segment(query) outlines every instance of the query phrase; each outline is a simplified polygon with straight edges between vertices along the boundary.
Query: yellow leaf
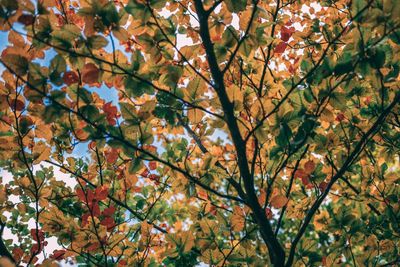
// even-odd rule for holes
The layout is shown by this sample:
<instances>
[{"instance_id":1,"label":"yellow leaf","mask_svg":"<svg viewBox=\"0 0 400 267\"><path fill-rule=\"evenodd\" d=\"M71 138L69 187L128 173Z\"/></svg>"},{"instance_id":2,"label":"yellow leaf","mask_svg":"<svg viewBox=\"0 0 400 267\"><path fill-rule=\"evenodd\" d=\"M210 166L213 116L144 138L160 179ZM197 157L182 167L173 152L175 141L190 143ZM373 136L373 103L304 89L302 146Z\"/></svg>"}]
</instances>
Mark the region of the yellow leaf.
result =
<instances>
[{"instance_id":1,"label":"yellow leaf","mask_svg":"<svg viewBox=\"0 0 400 267\"><path fill-rule=\"evenodd\" d=\"M203 113L198 109L193 108L193 109L188 110L188 113L187 113L190 123L195 124L200 123L203 117Z\"/></svg>"}]
</instances>

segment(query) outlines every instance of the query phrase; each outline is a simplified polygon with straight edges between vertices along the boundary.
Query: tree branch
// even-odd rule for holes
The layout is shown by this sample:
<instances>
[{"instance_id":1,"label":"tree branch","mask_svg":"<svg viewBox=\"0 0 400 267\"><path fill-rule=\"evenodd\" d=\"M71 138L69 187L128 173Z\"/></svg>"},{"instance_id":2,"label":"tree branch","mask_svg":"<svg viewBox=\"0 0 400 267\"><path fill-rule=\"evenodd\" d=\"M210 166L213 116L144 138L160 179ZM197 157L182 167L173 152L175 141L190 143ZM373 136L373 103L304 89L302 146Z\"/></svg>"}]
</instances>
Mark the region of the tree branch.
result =
<instances>
[{"instance_id":1,"label":"tree branch","mask_svg":"<svg viewBox=\"0 0 400 267\"><path fill-rule=\"evenodd\" d=\"M323 194L316 200L308 212L296 236L292 242L292 246L291 247L286 265L288 267L292 265L297 244L300 240L304 234L306 230L314 215L328 194L330 190L337 180L341 178L363 150L365 146L370 140L377 132L379 130L387 116L392 110L400 101L400 93L397 93L394 99L390 105L383 111L372 126L357 144L353 151L342 166L336 173L332 178Z\"/></svg>"}]
</instances>

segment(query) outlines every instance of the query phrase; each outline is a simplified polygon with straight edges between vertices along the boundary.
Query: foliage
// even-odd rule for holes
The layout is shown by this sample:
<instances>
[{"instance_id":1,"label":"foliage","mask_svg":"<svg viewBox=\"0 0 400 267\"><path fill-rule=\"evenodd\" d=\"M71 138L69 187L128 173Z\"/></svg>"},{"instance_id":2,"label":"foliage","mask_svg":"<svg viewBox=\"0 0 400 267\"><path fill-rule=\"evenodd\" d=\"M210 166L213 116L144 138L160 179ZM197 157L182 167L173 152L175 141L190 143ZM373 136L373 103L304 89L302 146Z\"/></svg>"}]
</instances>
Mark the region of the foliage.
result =
<instances>
[{"instance_id":1,"label":"foliage","mask_svg":"<svg viewBox=\"0 0 400 267\"><path fill-rule=\"evenodd\" d=\"M400 69L400 4L394 0L312 1L289 0L113 0L0 0L0 30L8 34L8 45L1 53L2 73L0 87L0 168L12 174L10 180L3 175L0 185L1 222L0 265L24 265L55 266L59 260L66 259L91 266L195 266L200 263L216 266L377 266L399 263L400 209L399 195L400 111L399 73ZM52 238L58 241L59 249L51 249L47 244ZM17 241L11 242L4 233L11 230Z\"/></svg>"}]
</instances>

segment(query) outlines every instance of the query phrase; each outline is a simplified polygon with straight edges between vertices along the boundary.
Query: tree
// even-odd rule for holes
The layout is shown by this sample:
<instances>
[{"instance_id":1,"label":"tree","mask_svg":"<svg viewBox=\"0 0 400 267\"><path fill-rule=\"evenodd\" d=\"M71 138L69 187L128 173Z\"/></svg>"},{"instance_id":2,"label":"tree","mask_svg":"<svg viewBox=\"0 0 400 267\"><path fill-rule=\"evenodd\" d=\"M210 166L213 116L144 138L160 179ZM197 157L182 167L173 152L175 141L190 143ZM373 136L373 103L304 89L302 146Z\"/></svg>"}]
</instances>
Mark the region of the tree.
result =
<instances>
[{"instance_id":1,"label":"tree","mask_svg":"<svg viewBox=\"0 0 400 267\"><path fill-rule=\"evenodd\" d=\"M400 220L399 183L400 165L400 93L399 89L400 53L400 7L396 0L317 1L273 0L113 0L0 0L0 29L8 35L8 43L1 53L2 75L0 90L0 165L4 173L0 187L1 223L0 255L7 264L54 266L58 260L67 259L90 266L195 266L200 263L216 266L369 266L394 265L399 262ZM12 242L3 232L6 228L17 238ZM47 244L52 237L60 247L55 250Z\"/></svg>"}]
</instances>

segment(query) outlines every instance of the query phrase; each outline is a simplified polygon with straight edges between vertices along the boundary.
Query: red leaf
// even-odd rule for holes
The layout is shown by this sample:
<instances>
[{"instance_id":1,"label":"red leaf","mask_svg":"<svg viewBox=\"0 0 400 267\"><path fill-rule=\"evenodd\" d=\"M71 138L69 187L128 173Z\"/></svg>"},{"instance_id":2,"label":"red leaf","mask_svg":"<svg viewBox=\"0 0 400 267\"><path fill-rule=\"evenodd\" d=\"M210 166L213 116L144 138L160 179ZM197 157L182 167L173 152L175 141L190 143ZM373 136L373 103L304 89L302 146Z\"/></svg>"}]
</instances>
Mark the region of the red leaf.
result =
<instances>
[{"instance_id":1,"label":"red leaf","mask_svg":"<svg viewBox=\"0 0 400 267\"><path fill-rule=\"evenodd\" d=\"M339 113L336 117L336 121L339 121L340 122L344 120L345 118L344 114L343 113Z\"/></svg>"},{"instance_id":2,"label":"red leaf","mask_svg":"<svg viewBox=\"0 0 400 267\"><path fill-rule=\"evenodd\" d=\"M98 242L94 242L96 243L92 243L87 249L89 252L92 251L93 251L99 248L100 247L100 243Z\"/></svg>"},{"instance_id":3,"label":"red leaf","mask_svg":"<svg viewBox=\"0 0 400 267\"><path fill-rule=\"evenodd\" d=\"M118 158L118 149L112 148L111 149L105 152L105 155L107 163L112 164L116 162Z\"/></svg>"},{"instance_id":4,"label":"red leaf","mask_svg":"<svg viewBox=\"0 0 400 267\"><path fill-rule=\"evenodd\" d=\"M106 114L106 116L107 120L110 125L115 125L116 123L116 119L118 116L118 111L117 107L113 106L111 101L109 102L108 102L103 105L103 109Z\"/></svg>"},{"instance_id":5,"label":"red leaf","mask_svg":"<svg viewBox=\"0 0 400 267\"><path fill-rule=\"evenodd\" d=\"M265 211L267 219L272 219L273 215L271 209L270 208L266 208Z\"/></svg>"},{"instance_id":6,"label":"red leaf","mask_svg":"<svg viewBox=\"0 0 400 267\"><path fill-rule=\"evenodd\" d=\"M112 230L115 226L115 222L113 218L109 217L105 217L101 222L101 226L102 225L106 226L108 231Z\"/></svg>"},{"instance_id":7,"label":"red leaf","mask_svg":"<svg viewBox=\"0 0 400 267\"><path fill-rule=\"evenodd\" d=\"M18 99L14 99L11 104L11 106L12 110L21 111L25 108L25 106L24 102Z\"/></svg>"},{"instance_id":8,"label":"red leaf","mask_svg":"<svg viewBox=\"0 0 400 267\"><path fill-rule=\"evenodd\" d=\"M87 203L90 203L88 204L92 203L95 198L95 195L93 191L91 190L87 190Z\"/></svg>"},{"instance_id":9,"label":"red leaf","mask_svg":"<svg viewBox=\"0 0 400 267\"><path fill-rule=\"evenodd\" d=\"M144 177L148 177L149 173L149 170L147 169L145 169L140 175Z\"/></svg>"},{"instance_id":10,"label":"red leaf","mask_svg":"<svg viewBox=\"0 0 400 267\"><path fill-rule=\"evenodd\" d=\"M99 70L96 65L92 63L89 63L85 65L82 70L82 78L83 82L90 84L92 84L98 82L99 76Z\"/></svg>"},{"instance_id":11,"label":"red leaf","mask_svg":"<svg viewBox=\"0 0 400 267\"><path fill-rule=\"evenodd\" d=\"M311 160L310 160L306 162L304 166L305 171L307 174L311 174L314 170L316 166L314 162Z\"/></svg>"},{"instance_id":12,"label":"red leaf","mask_svg":"<svg viewBox=\"0 0 400 267\"><path fill-rule=\"evenodd\" d=\"M295 178L303 178L308 177L308 174L302 169L297 169L294 175Z\"/></svg>"},{"instance_id":13,"label":"red leaf","mask_svg":"<svg viewBox=\"0 0 400 267\"><path fill-rule=\"evenodd\" d=\"M67 252L64 250L54 250L52 255L50 255L50 258L56 260L60 260L64 258L64 254Z\"/></svg>"},{"instance_id":14,"label":"red leaf","mask_svg":"<svg viewBox=\"0 0 400 267\"><path fill-rule=\"evenodd\" d=\"M21 260L24 254L23 250L20 248L17 247L13 249L12 252L14 258L18 263Z\"/></svg>"},{"instance_id":15,"label":"red leaf","mask_svg":"<svg viewBox=\"0 0 400 267\"><path fill-rule=\"evenodd\" d=\"M127 264L126 260L121 260L118 262L118 266L126 266Z\"/></svg>"},{"instance_id":16,"label":"red leaf","mask_svg":"<svg viewBox=\"0 0 400 267\"><path fill-rule=\"evenodd\" d=\"M155 170L157 167L157 162L153 161L151 161L150 163L149 161L149 166L150 170Z\"/></svg>"},{"instance_id":17,"label":"red leaf","mask_svg":"<svg viewBox=\"0 0 400 267\"><path fill-rule=\"evenodd\" d=\"M100 208L97 201L92 202L92 205L89 206L91 209L93 216L96 217L100 216L101 212L100 213Z\"/></svg>"},{"instance_id":18,"label":"red leaf","mask_svg":"<svg viewBox=\"0 0 400 267\"><path fill-rule=\"evenodd\" d=\"M328 185L328 183L324 181L319 184L319 189L322 191L320 192L325 192L326 189Z\"/></svg>"},{"instance_id":19,"label":"red leaf","mask_svg":"<svg viewBox=\"0 0 400 267\"><path fill-rule=\"evenodd\" d=\"M115 208L114 206L111 206L105 209L104 210L102 213L105 217L106 216L110 217L114 214L116 209Z\"/></svg>"},{"instance_id":20,"label":"red leaf","mask_svg":"<svg viewBox=\"0 0 400 267\"><path fill-rule=\"evenodd\" d=\"M96 142L95 141L91 141L88 145L88 148L92 150L94 150L96 146Z\"/></svg>"},{"instance_id":21,"label":"red leaf","mask_svg":"<svg viewBox=\"0 0 400 267\"><path fill-rule=\"evenodd\" d=\"M149 179L155 181L159 181L160 176L155 174L150 174L148 177Z\"/></svg>"},{"instance_id":22,"label":"red leaf","mask_svg":"<svg viewBox=\"0 0 400 267\"><path fill-rule=\"evenodd\" d=\"M71 84L78 83L79 79L78 75L74 72L72 71L68 71L64 73L63 78L64 83L68 85L69 87Z\"/></svg>"},{"instance_id":23,"label":"red leaf","mask_svg":"<svg viewBox=\"0 0 400 267\"><path fill-rule=\"evenodd\" d=\"M306 177L303 177L301 178L303 185L307 186L306 185L310 184L309 178L307 175Z\"/></svg>"},{"instance_id":24,"label":"red leaf","mask_svg":"<svg viewBox=\"0 0 400 267\"><path fill-rule=\"evenodd\" d=\"M34 16L29 14L23 14L18 17L18 22L21 22L19 23L26 25L24 26L32 25L34 22Z\"/></svg>"},{"instance_id":25,"label":"red leaf","mask_svg":"<svg viewBox=\"0 0 400 267\"><path fill-rule=\"evenodd\" d=\"M44 241L44 232L42 230L38 229L31 229L30 232L33 239L33 240L38 241L38 237L39 237L39 241L42 242Z\"/></svg>"},{"instance_id":26,"label":"red leaf","mask_svg":"<svg viewBox=\"0 0 400 267\"><path fill-rule=\"evenodd\" d=\"M295 31L294 27L286 28L288 27L283 26L281 30L281 40L285 42L287 42Z\"/></svg>"},{"instance_id":27,"label":"red leaf","mask_svg":"<svg viewBox=\"0 0 400 267\"><path fill-rule=\"evenodd\" d=\"M99 186L101 187L97 187L95 191L95 199L100 201L106 199L108 195L108 188L105 186Z\"/></svg>"},{"instance_id":28,"label":"red leaf","mask_svg":"<svg viewBox=\"0 0 400 267\"><path fill-rule=\"evenodd\" d=\"M84 191L82 189L78 188L76 191L76 193L79 199L84 202L86 201L86 197Z\"/></svg>"},{"instance_id":29,"label":"red leaf","mask_svg":"<svg viewBox=\"0 0 400 267\"><path fill-rule=\"evenodd\" d=\"M287 46L287 43L283 42L282 42L276 46L274 50L274 53L278 53L276 54L282 53L284 52Z\"/></svg>"}]
</instances>

